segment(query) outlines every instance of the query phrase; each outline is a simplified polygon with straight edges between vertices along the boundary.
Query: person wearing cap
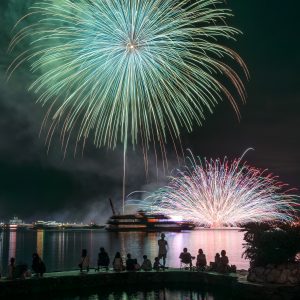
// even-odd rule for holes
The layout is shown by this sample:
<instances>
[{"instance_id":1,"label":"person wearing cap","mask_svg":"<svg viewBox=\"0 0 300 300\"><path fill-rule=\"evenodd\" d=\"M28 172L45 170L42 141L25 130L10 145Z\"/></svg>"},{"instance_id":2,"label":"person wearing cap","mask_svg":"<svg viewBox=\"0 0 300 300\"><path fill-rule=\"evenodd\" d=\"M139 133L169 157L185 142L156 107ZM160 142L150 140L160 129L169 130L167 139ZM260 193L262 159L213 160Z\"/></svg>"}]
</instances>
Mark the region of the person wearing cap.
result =
<instances>
[{"instance_id":1,"label":"person wearing cap","mask_svg":"<svg viewBox=\"0 0 300 300\"><path fill-rule=\"evenodd\" d=\"M158 247L159 247L158 251L158 255L159 261L162 257L163 261L163 265L162 263L163 268L165 268L166 258L167 257L168 245L167 241L165 239L165 234L163 233L161 233L161 239L158 240Z\"/></svg>"}]
</instances>

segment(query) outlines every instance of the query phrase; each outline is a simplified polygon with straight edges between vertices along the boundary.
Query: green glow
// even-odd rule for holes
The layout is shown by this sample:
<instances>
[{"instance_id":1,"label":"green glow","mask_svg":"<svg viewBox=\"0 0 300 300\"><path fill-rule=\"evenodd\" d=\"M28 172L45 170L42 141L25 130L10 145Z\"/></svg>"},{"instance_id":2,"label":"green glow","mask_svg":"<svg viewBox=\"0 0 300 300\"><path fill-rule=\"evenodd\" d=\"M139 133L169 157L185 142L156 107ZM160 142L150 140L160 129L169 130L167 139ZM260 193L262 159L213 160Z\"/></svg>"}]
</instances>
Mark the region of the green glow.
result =
<instances>
[{"instance_id":1,"label":"green glow","mask_svg":"<svg viewBox=\"0 0 300 300\"><path fill-rule=\"evenodd\" d=\"M20 24L26 19L33 19L30 25L20 29L11 42L10 50L24 40L30 40L30 47L11 64L9 71L11 74L24 60L30 63L32 72L38 74L30 89L38 95L38 101L48 108L44 124L50 122L48 137L50 143L53 132L57 129L61 130L63 143L67 145L69 135L74 131L77 136L77 141L84 140L92 133L95 145L114 148L119 141L134 145L141 141L144 148L148 149L150 141L158 140L160 144L166 142L166 137L180 138L181 128L192 131L194 124L201 125L206 111L212 112L216 104L224 97L228 99L238 114L237 104L228 89L218 79L218 73L229 79L244 102L245 97L243 84L235 71L222 60L227 57L238 63L247 75L247 70L241 58L232 50L218 43L219 38L232 39L239 31L225 24L225 19L232 14L229 9L217 8L223 1L215 0L200 0L191 2L187 0L95 0L59 1L41 1L32 6Z\"/></svg>"}]
</instances>

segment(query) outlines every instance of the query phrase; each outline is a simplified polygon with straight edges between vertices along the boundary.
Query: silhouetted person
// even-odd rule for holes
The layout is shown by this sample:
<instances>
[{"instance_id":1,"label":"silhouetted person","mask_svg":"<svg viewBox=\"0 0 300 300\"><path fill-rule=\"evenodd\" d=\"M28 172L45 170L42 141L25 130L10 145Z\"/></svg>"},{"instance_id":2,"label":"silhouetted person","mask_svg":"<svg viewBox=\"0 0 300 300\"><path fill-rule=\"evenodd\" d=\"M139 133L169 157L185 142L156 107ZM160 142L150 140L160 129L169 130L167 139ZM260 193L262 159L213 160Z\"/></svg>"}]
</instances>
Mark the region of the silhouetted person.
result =
<instances>
[{"instance_id":1,"label":"silhouetted person","mask_svg":"<svg viewBox=\"0 0 300 300\"><path fill-rule=\"evenodd\" d=\"M116 252L113 262L113 269L116 271L123 271L124 269L123 261L121 257L120 252Z\"/></svg>"},{"instance_id":2,"label":"silhouetted person","mask_svg":"<svg viewBox=\"0 0 300 300\"><path fill-rule=\"evenodd\" d=\"M219 271L217 272L225 273L229 272L229 260L227 256L226 255L226 251L224 250L221 251L221 256L219 266L217 270Z\"/></svg>"},{"instance_id":3,"label":"silhouetted person","mask_svg":"<svg viewBox=\"0 0 300 300\"><path fill-rule=\"evenodd\" d=\"M16 266L16 278L26 279L25 278L27 277L25 276L30 277L31 275L32 274L28 273L28 265L25 263L21 263L17 265ZM44 272L45 271L45 267L44 263L42 263L44 268Z\"/></svg>"},{"instance_id":4,"label":"silhouetted person","mask_svg":"<svg viewBox=\"0 0 300 300\"><path fill-rule=\"evenodd\" d=\"M147 257L147 255L144 255L143 258L144 259L142 265L141 264L141 269L145 271L149 271L152 270L152 266L151 262Z\"/></svg>"},{"instance_id":5,"label":"silhouetted person","mask_svg":"<svg viewBox=\"0 0 300 300\"><path fill-rule=\"evenodd\" d=\"M199 249L198 252L196 264L197 269L202 271L205 270L207 263L205 254L204 254L202 249Z\"/></svg>"},{"instance_id":6,"label":"silhouetted person","mask_svg":"<svg viewBox=\"0 0 300 300\"><path fill-rule=\"evenodd\" d=\"M98 272L100 268L106 268L104 269L108 270L108 268L110 261L109 257L107 253L103 247L102 248L101 246L100 251L98 254L98 259L97 263L98 267Z\"/></svg>"},{"instance_id":7,"label":"silhouetted person","mask_svg":"<svg viewBox=\"0 0 300 300\"><path fill-rule=\"evenodd\" d=\"M182 251L179 257L181 259L181 263L184 264L189 264L190 268L192 267L192 259L196 258L192 256L191 255L187 250L187 248L183 248L183 253Z\"/></svg>"},{"instance_id":8,"label":"silhouetted person","mask_svg":"<svg viewBox=\"0 0 300 300\"><path fill-rule=\"evenodd\" d=\"M209 270L212 271L218 271L220 263L220 254L218 253L215 254L214 262L210 262L210 265Z\"/></svg>"},{"instance_id":9,"label":"silhouetted person","mask_svg":"<svg viewBox=\"0 0 300 300\"><path fill-rule=\"evenodd\" d=\"M87 255L87 251L86 249L82 249L81 259L79 264L80 272L81 272L81 274L86 267L86 271L89 272L89 265L90 261L89 260L89 256Z\"/></svg>"},{"instance_id":10,"label":"silhouetted person","mask_svg":"<svg viewBox=\"0 0 300 300\"><path fill-rule=\"evenodd\" d=\"M16 279L16 269L15 258L13 257L10 258L10 263L8 267L8 279Z\"/></svg>"},{"instance_id":11,"label":"silhouetted person","mask_svg":"<svg viewBox=\"0 0 300 300\"><path fill-rule=\"evenodd\" d=\"M136 259L132 259L131 256L131 255L129 252L127 255L126 266L126 270L129 271L135 271L136 269L137 261Z\"/></svg>"},{"instance_id":12,"label":"silhouetted person","mask_svg":"<svg viewBox=\"0 0 300 300\"><path fill-rule=\"evenodd\" d=\"M39 257L38 253L33 253L32 258L32 269L34 272L38 277L43 277L44 272L45 274L46 269L45 265L41 258Z\"/></svg>"},{"instance_id":13,"label":"silhouetted person","mask_svg":"<svg viewBox=\"0 0 300 300\"><path fill-rule=\"evenodd\" d=\"M155 257L155 259L153 265L153 270L159 271L162 267L164 270L164 267L160 264L159 257Z\"/></svg>"},{"instance_id":14,"label":"silhouetted person","mask_svg":"<svg viewBox=\"0 0 300 300\"><path fill-rule=\"evenodd\" d=\"M158 253L158 257L160 261L161 257L163 259L163 263L162 266L165 267L167 254L168 248L168 244L166 240L165 239L165 234L163 233L161 233L161 239L158 240L158 248L159 246Z\"/></svg>"}]
</instances>

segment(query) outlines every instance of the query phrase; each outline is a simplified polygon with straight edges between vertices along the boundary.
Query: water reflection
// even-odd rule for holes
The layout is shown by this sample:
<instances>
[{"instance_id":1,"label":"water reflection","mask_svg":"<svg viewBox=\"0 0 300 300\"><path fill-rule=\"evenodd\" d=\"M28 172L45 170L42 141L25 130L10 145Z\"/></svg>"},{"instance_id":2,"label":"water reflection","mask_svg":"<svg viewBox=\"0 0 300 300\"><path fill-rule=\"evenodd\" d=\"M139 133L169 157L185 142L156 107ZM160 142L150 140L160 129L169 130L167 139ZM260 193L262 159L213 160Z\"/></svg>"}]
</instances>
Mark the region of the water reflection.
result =
<instances>
[{"instance_id":1,"label":"water reflection","mask_svg":"<svg viewBox=\"0 0 300 300\"><path fill-rule=\"evenodd\" d=\"M4 255L3 254L3 248L4 240L4 236L3 232L0 232L0 275L2 270L3 270L2 259Z\"/></svg>"},{"instance_id":2,"label":"water reflection","mask_svg":"<svg viewBox=\"0 0 300 300\"><path fill-rule=\"evenodd\" d=\"M9 259L12 257L16 257L17 240L17 231L13 230L11 232L10 230L9 241L9 256L8 254Z\"/></svg>"},{"instance_id":3,"label":"water reflection","mask_svg":"<svg viewBox=\"0 0 300 300\"><path fill-rule=\"evenodd\" d=\"M40 229L38 229L37 232L37 252L42 259L43 259L44 249L44 230Z\"/></svg>"},{"instance_id":4,"label":"water reflection","mask_svg":"<svg viewBox=\"0 0 300 300\"><path fill-rule=\"evenodd\" d=\"M65 259L65 252L69 251L68 250L68 243L69 242L65 241L65 233L63 230L62 232L58 232L58 244L57 255L58 263L61 265Z\"/></svg>"},{"instance_id":5,"label":"water reflection","mask_svg":"<svg viewBox=\"0 0 300 300\"><path fill-rule=\"evenodd\" d=\"M97 262L97 256L100 247L104 247L109 254L112 262L115 252L120 251L123 257L130 252L140 263L145 253L152 262L158 253L158 247L157 242L160 237L160 233L131 232L111 233L104 230L64 231L27 230L25 231L5 231L1 233L0 248L0 263L4 270L7 268L9 257L16 257L17 263L22 262L31 265L31 257L32 253L37 251L45 261L48 271L61 270L68 270L77 268L80 256L81 249L86 248L90 255L91 267L96 266ZM167 259L167 265L173 267L179 267L179 256L183 248L187 247L191 254L195 256L200 248L202 248L207 257L207 261L213 261L216 252L220 252L224 248L227 252L231 264L235 264L240 269L248 269L249 262L241 258L243 250L242 246L243 240L243 233L236 230L197 230L189 232L173 233L166 233L166 240L168 241L169 249Z\"/></svg>"},{"instance_id":6,"label":"water reflection","mask_svg":"<svg viewBox=\"0 0 300 300\"><path fill-rule=\"evenodd\" d=\"M116 291L107 293L103 291L101 293L95 294L89 296L65 297L56 297L50 300L227 300L231 299L224 295L220 295L216 292L212 293L207 292L198 290L173 290L162 288L162 289L142 291Z\"/></svg>"}]
</instances>

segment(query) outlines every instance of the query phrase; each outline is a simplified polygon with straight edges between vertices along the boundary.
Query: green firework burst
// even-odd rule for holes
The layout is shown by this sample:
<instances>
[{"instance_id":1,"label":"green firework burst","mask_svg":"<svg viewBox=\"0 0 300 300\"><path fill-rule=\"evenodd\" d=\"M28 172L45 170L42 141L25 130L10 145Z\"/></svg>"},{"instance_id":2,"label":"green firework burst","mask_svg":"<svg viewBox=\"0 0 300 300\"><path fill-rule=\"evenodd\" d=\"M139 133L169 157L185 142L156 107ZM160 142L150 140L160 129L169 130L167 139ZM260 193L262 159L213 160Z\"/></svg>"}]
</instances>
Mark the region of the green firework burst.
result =
<instances>
[{"instance_id":1,"label":"green firework burst","mask_svg":"<svg viewBox=\"0 0 300 300\"><path fill-rule=\"evenodd\" d=\"M77 141L84 140L92 133L95 146L106 146L114 148L119 141L135 145L141 140L144 147L148 149L150 141L165 142L167 137L180 138L181 129L192 131L194 125L201 125L207 111L212 112L215 106L223 97L227 98L238 114L238 107L230 91L219 79L221 74L233 85L243 101L245 97L244 86L237 72L224 62L229 58L238 63L247 76L247 70L242 60L237 53L218 43L219 39L233 39L239 31L227 25L225 21L231 14L231 10L218 8L223 2L219 0L92 0L69 0L55 1L51 0L35 3L20 23L26 18L32 19L31 23L17 32L10 45L10 50L23 41L30 40L30 48L16 58L8 70L11 74L22 62L28 62L36 78L29 89L38 95L38 102L47 107L45 122L50 121L48 137L50 141L54 131L59 128L62 134L63 142L67 144L69 135L74 131L77 136Z\"/></svg>"}]
</instances>

